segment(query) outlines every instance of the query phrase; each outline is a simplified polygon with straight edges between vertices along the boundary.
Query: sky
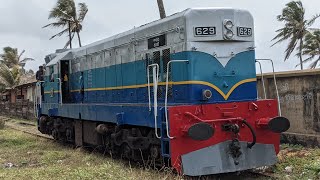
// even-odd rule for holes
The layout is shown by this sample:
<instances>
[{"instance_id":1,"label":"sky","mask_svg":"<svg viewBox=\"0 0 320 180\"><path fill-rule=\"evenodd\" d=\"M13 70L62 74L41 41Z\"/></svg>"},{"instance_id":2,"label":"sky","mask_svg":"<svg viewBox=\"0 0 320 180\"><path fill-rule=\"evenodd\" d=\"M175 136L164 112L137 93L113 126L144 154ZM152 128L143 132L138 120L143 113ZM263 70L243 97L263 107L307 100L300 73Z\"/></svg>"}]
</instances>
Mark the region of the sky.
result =
<instances>
[{"instance_id":1,"label":"sky","mask_svg":"<svg viewBox=\"0 0 320 180\"><path fill-rule=\"evenodd\" d=\"M27 63L26 68L36 70L39 65L44 63L44 57L58 49L62 49L67 40L67 36L51 40L49 38L61 29L41 28L52 21L47 20L49 12L54 6L57 0L0 0L0 49L7 46L16 47L21 51L26 50L25 57L32 57L36 61ZM274 60L276 71L283 71L300 69L295 67L299 60L294 55L284 63L284 52L286 48L287 42L270 47L272 44L271 39L276 35L275 31L282 27L283 23L276 21L276 16L280 14L282 9L289 0L186 0L164 0L167 16L182 11L188 8L197 7L228 7L245 9L251 12L255 20L255 31L256 53L256 58L270 58ZM101 0L75 0L75 3L84 2L88 5L89 11L83 25L83 30L81 33L82 44L85 45L150 22L159 19L159 14L156 0L119 0L115 1ZM301 0L306 10L306 18L309 19L314 15L320 12L320 0ZM264 72L270 72L271 68L270 64L263 63ZM315 28L320 28L320 19L312 26ZM78 45L74 41L74 48Z\"/></svg>"}]
</instances>

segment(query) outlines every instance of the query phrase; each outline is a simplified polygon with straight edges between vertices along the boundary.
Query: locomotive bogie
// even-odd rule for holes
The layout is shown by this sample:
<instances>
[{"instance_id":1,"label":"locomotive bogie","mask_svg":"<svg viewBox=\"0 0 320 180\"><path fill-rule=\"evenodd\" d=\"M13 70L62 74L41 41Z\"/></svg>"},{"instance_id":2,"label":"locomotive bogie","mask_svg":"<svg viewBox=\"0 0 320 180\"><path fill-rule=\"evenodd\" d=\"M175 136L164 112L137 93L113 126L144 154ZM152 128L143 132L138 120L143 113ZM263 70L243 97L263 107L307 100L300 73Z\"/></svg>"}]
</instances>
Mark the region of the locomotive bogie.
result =
<instances>
[{"instance_id":1,"label":"locomotive bogie","mask_svg":"<svg viewBox=\"0 0 320 180\"><path fill-rule=\"evenodd\" d=\"M123 126L118 126L115 124L107 124L99 122L84 121L80 120L67 119L42 116L41 118L42 123L46 122L46 125L42 125L39 127L39 131L45 134L51 135L57 141L64 143L70 143L75 145L75 147L83 147L81 146L97 148L101 150L105 153L110 153L110 155L141 162L145 160L151 160L153 161L148 163L155 163L159 165L163 163L163 159L161 157L161 150L160 148L161 144L160 140L155 137L154 129L145 127Z\"/></svg>"}]
</instances>

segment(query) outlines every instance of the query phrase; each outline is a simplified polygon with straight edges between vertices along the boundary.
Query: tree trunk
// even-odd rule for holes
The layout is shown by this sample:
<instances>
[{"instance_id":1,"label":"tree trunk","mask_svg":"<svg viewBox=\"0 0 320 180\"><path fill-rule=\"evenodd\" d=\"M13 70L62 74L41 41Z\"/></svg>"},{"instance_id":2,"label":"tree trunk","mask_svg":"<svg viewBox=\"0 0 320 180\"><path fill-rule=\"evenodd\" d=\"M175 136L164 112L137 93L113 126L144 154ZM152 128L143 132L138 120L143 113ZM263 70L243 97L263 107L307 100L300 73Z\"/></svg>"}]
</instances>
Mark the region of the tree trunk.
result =
<instances>
[{"instance_id":1,"label":"tree trunk","mask_svg":"<svg viewBox=\"0 0 320 180\"><path fill-rule=\"evenodd\" d=\"M80 36L79 32L77 32L78 39L79 43L79 47L82 47Z\"/></svg>"},{"instance_id":2,"label":"tree trunk","mask_svg":"<svg viewBox=\"0 0 320 180\"><path fill-rule=\"evenodd\" d=\"M72 49L72 44L71 31L70 21L68 21L69 37L69 41L70 49Z\"/></svg>"},{"instance_id":3,"label":"tree trunk","mask_svg":"<svg viewBox=\"0 0 320 180\"><path fill-rule=\"evenodd\" d=\"M303 62L302 55L303 43L303 39L300 39L299 55L300 61L300 65L302 71L303 69Z\"/></svg>"},{"instance_id":4,"label":"tree trunk","mask_svg":"<svg viewBox=\"0 0 320 180\"><path fill-rule=\"evenodd\" d=\"M166 15L165 10L163 2L163 0L157 0L159 11L161 20L162 19L166 17Z\"/></svg>"}]
</instances>

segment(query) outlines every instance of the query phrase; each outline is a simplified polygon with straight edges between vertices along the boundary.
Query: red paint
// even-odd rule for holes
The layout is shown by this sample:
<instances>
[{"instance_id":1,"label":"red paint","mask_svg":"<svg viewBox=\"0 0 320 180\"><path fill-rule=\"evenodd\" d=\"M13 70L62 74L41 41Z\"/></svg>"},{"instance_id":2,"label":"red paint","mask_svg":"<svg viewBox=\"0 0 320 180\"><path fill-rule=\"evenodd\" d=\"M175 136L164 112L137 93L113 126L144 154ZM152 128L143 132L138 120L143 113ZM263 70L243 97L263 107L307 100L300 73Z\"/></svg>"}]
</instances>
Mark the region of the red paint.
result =
<instances>
[{"instance_id":1,"label":"red paint","mask_svg":"<svg viewBox=\"0 0 320 180\"><path fill-rule=\"evenodd\" d=\"M232 133L223 131L222 132L221 125L231 122L236 123L240 126L239 140L242 141L252 142L252 135L248 127L242 125L241 121L244 119L253 126L257 136L257 143L268 144L274 144L276 152L277 154L279 152L280 134L272 132L263 126L271 119L278 116L277 101L275 100L261 100L263 101L247 102L242 102L221 104L198 105L170 107L169 109L170 131L170 136L176 137L170 141L171 159L172 166L179 172L181 173L181 155L185 154L232 139ZM195 124L200 122L204 122L210 124L215 130L213 137L205 141L196 141L187 136L188 128Z\"/></svg>"},{"instance_id":2,"label":"red paint","mask_svg":"<svg viewBox=\"0 0 320 180\"><path fill-rule=\"evenodd\" d=\"M268 124L270 120L270 118L259 118L261 119L257 119L256 122L256 126L259 128L267 128L268 126Z\"/></svg>"}]
</instances>

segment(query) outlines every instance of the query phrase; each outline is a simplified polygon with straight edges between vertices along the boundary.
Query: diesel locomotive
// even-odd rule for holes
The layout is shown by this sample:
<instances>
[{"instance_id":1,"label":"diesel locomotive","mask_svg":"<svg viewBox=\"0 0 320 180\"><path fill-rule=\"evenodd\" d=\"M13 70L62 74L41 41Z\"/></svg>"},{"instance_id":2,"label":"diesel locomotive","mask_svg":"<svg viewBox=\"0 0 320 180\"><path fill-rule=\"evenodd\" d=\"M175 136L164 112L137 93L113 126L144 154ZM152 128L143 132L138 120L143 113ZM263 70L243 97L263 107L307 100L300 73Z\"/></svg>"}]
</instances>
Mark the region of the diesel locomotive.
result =
<instances>
[{"instance_id":1,"label":"diesel locomotive","mask_svg":"<svg viewBox=\"0 0 320 180\"><path fill-rule=\"evenodd\" d=\"M38 128L40 132L51 135L57 140L73 143L77 146L97 146L105 148L109 152L130 160L149 159L156 163L169 165L183 175L196 176L239 171L276 164L279 149L280 133L288 130L290 124L288 119L279 116L279 105L277 99L257 99L257 84L253 17L248 11L229 8L193 8L147 24L77 49L58 50L45 58L47 62L44 81L38 82L37 87L38 96L37 103Z\"/></svg>"}]
</instances>

